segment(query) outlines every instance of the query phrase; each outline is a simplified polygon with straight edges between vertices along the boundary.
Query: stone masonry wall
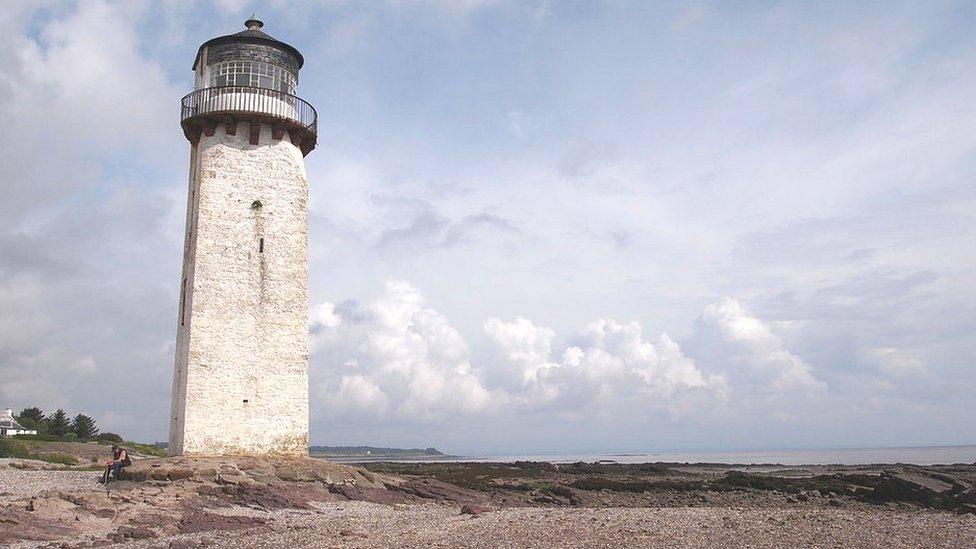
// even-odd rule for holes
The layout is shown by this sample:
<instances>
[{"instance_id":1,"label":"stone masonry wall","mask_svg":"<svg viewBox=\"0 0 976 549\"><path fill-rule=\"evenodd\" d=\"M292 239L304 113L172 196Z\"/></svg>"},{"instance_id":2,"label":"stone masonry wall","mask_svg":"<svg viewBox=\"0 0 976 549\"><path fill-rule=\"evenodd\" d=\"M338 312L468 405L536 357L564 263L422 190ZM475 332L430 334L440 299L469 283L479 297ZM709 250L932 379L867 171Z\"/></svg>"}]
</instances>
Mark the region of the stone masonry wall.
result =
<instances>
[{"instance_id":1,"label":"stone masonry wall","mask_svg":"<svg viewBox=\"0 0 976 549\"><path fill-rule=\"evenodd\" d=\"M220 125L212 137L202 136L191 158L191 183L184 265L183 323L179 327L174 383L171 452L190 454L307 454L308 414L307 220L308 187L302 154L287 138L273 140L269 125L263 125L258 145L249 145L249 125L241 121L233 137Z\"/></svg>"}]
</instances>

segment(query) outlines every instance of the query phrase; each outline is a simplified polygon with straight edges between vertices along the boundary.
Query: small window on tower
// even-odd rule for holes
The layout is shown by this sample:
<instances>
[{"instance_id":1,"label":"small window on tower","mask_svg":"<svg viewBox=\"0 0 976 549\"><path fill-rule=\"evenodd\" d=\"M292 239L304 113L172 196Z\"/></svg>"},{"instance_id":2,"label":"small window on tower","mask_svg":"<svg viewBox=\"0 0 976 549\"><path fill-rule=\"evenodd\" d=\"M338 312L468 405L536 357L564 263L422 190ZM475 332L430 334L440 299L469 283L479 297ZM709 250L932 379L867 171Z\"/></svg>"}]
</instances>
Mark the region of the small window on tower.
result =
<instances>
[{"instance_id":1,"label":"small window on tower","mask_svg":"<svg viewBox=\"0 0 976 549\"><path fill-rule=\"evenodd\" d=\"M263 253L264 249L264 239L263 237L259 239L259 253Z\"/></svg>"},{"instance_id":2,"label":"small window on tower","mask_svg":"<svg viewBox=\"0 0 976 549\"><path fill-rule=\"evenodd\" d=\"M185 277L182 282L181 289L180 317L180 325L183 326L185 325L185 312L186 290L186 283L187 281Z\"/></svg>"}]
</instances>

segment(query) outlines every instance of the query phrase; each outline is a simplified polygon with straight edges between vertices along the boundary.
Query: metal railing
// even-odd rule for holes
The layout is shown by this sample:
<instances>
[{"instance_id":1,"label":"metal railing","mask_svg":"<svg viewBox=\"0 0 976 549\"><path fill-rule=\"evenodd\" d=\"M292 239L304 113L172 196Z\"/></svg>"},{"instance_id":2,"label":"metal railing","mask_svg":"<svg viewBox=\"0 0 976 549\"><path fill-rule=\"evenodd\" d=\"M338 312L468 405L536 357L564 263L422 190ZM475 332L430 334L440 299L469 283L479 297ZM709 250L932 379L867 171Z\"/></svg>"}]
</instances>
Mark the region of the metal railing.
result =
<instances>
[{"instance_id":1,"label":"metal railing","mask_svg":"<svg viewBox=\"0 0 976 549\"><path fill-rule=\"evenodd\" d=\"M242 113L255 113L297 124L314 135L317 134L317 113L313 106L297 96L272 89L248 86L223 86L198 89L182 98L181 122L197 116Z\"/></svg>"}]
</instances>

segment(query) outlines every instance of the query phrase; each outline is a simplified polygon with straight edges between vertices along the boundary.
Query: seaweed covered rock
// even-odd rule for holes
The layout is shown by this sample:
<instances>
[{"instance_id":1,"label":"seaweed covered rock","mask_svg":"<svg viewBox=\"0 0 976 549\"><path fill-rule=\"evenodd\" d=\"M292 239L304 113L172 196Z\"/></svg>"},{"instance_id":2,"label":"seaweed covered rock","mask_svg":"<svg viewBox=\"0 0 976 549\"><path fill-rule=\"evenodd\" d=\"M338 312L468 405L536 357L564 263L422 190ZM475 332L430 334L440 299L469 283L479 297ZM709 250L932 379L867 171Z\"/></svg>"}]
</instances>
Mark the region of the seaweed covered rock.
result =
<instances>
[{"instance_id":1,"label":"seaweed covered rock","mask_svg":"<svg viewBox=\"0 0 976 549\"><path fill-rule=\"evenodd\" d=\"M912 502L928 507L950 510L965 513L976 513L976 490L971 482L964 478L933 472L918 468L903 468L882 471L880 480L871 496L876 501Z\"/></svg>"}]
</instances>

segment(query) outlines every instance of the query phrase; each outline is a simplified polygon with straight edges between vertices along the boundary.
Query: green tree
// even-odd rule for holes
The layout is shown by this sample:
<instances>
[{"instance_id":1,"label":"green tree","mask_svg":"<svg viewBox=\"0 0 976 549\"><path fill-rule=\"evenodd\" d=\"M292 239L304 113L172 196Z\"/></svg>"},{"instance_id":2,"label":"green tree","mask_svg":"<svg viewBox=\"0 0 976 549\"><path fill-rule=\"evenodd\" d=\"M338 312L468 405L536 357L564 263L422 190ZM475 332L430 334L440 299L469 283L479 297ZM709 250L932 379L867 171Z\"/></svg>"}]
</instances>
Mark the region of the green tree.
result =
<instances>
[{"instance_id":1,"label":"green tree","mask_svg":"<svg viewBox=\"0 0 976 549\"><path fill-rule=\"evenodd\" d=\"M79 438L85 439L95 437L99 431L93 418L79 413L72 422L71 426L71 430Z\"/></svg>"},{"instance_id":2,"label":"green tree","mask_svg":"<svg viewBox=\"0 0 976 549\"><path fill-rule=\"evenodd\" d=\"M66 413L63 409L58 409L54 414L47 419L48 433L57 436L63 436L71 431L71 423Z\"/></svg>"},{"instance_id":3,"label":"green tree","mask_svg":"<svg viewBox=\"0 0 976 549\"><path fill-rule=\"evenodd\" d=\"M22 410L17 417L18 421L33 420L39 422L44 421L45 417L41 409L34 407L30 407Z\"/></svg>"},{"instance_id":4,"label":"green tree","mask_svg":"<svg viewBox=\"0 0 976 549\"><path fill-rule=\"evenodd\" d=\"M47 426L44 413L38 407L29 407L21 411L17 418L18 422L27 429L35 430L40 434L47 434Z\"/></svg>"}]
</instances>

